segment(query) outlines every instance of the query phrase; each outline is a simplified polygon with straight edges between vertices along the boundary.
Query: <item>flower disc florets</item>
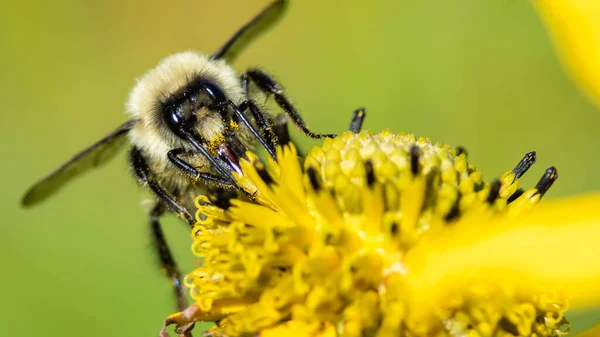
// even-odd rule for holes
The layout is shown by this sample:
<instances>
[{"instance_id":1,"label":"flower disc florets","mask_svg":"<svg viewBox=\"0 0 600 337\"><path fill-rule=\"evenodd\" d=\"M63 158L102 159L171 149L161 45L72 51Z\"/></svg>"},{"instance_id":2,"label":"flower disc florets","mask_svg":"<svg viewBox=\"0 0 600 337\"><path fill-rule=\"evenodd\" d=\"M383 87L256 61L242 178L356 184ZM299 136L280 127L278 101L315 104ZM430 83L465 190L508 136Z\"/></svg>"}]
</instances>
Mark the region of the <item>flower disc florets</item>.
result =
<instances>
[{"instance_id":1,"label":"flower disc florets","mask_svg":"<svg viewBox=\"0 0 600 337\"><path fill-rule=\"evenodd\" d=\"M236 177L246 196L224 200L214 196L198 198L198 222L193 231L193 250L203 261L203 265L185 278L196 303L185 312L171 316L168 321L182 326L192 321L218 321L211 333L232 336L253 334L278 335L293 333L304 336L501 336L505 335L552 336L560 334L567 323L562 315L567 306L563 297L557 294L519 293L504 285L476 284L433 308L433 320L419 320L411 316L409 279L411 275L403 260L427 230L442 226L460 226L463 219L473 217L484 220L500 216L515 216L534 206L556 178L556 170L550 167L536 188L526 191L518 190L518 178L535 162L535 153L530 153L513 169L491 184L485 183L480 172L468 162L464 151L409 135L385 132L379 134L347 132L314 148L302 160L292 144L278 148L277 161L270 160L267 166L252 153L241 163L243 174Z\"/></svg>"}]
</instances>

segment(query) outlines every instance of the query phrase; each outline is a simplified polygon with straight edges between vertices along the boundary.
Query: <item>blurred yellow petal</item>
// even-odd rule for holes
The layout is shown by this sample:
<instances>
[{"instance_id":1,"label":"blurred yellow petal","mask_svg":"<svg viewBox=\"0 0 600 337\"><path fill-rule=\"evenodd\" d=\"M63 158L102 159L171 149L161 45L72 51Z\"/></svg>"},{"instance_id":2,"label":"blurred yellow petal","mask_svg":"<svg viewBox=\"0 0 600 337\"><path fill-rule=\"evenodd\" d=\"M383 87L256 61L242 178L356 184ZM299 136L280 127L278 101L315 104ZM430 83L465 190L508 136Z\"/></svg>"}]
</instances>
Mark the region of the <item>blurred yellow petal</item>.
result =
<instances>
[{"instance_id":1,"label":"blurred yellow petal","mask_svg":"<svg viewBox=\"0 0 600 337\"><path fill-rule=\"evenodd\" d=\"M572 297L572 305L577 306L600 304L600 224L600 194L547 202L528 215L517 218L506 217L480 224L477 219L452 227L442 227L430 230L406 257L405 264L410 273L409 279L412 299L410 307L424 314L432 307L438 306L449 296L464 291L478 282L491 282L502 285L512 285L516 291L542 291L557 290Z\"/></svg>"},{"instance_id":2,"label":"blurred yellow petal","mask_svg":"<svg viewBox=\"0 0 600 337\"><path fill-rule=\"evenodd\" d=\"M586 93L600 106L600 1L594 0L534 0L533 3L540 14L548 29L560 56L574 78Z\"/></svg>"},{"instance_id":3,"label":"blurred yellow petal","mask_svg":"<svg viewBox=\"0 0 600 337\"><path fill-rule=\"evenodd\" d=\"M260 334L260 337L279 337L283 336L290 337L333 337L337 335L335 329L329 324L325 324L321 326L313 324L311 325L305 322L292 320L268 329L263 330Z\"/></svg>"}]
</instances>

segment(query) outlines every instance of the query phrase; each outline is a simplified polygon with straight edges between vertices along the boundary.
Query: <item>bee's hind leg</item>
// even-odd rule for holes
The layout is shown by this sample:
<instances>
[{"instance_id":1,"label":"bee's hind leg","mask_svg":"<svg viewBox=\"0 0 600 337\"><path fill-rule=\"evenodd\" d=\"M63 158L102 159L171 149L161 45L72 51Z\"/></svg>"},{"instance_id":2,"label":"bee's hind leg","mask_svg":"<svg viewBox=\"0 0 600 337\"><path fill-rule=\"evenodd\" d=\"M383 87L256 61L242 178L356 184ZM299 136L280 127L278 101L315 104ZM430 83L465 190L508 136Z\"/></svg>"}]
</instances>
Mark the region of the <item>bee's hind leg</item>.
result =
<instances>
[{"instance_id":1,"label":"bee's hind leg","mask_svg":"<svg viewBox=\"0 0 600 337\"><path fill-rule=\"evenodd\" d=\"M159 201L150 213L150 228L152 236L153 244L155 250L158 255L161 266L164 271L172 283L174 293L177 303L177 310L182 311L187 307L187 301L186 294L182 286L182 280L178 265L174 259L170 249L167 243L158 218L164 213L165 208Z\"/></svg>"},{"instance_id":2,"label":"bee's hind leg","mask_svg":"<svg viewBox=\"0 0 600 337\"><path fill-rule=\"evenodd\" d=\"M181 311L187 307L186 295L182 288L181 274L167 243L158 218L168 210L172 211L184 219L191 229L195 222L195 219L183 205L172 194L153 178L153 174L148 165L146 160L138 148L133 147L130 152L130 164L139 183L148 187L157 198L157 203L150 213L150 228L154 247L158 255L160 264L172 282L175 296L177 301L177 309Z\"/></svg>"}]
</instances>

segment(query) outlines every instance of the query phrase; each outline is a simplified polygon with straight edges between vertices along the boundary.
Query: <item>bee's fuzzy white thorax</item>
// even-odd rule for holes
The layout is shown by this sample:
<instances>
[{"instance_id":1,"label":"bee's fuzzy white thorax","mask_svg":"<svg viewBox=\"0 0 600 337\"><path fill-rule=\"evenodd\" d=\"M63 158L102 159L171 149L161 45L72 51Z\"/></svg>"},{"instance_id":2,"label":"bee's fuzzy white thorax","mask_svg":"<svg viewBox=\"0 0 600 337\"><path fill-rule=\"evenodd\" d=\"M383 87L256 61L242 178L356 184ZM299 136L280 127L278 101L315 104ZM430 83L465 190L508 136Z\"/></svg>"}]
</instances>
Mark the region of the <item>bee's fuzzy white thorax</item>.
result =
<instances>
[{"instance_id":1,"label":"bee's fuzzy white thorax","mask_svg":"<svg viewBox=\"0 0 600 337\"><path fill-rule=\"evenodd\" d=\"M157 122L157 107L171 95L186 86L194 76L200 76L215 81L229 99L238 104L245 99L238 74L224 60L211 60L200 53L188 51L172 55L165 58L154 68L139 78L130 95L127 105L128 114L139 121L129 134L132 143L140 148L148 155L156 159L164 159L167 153L178 140L165 129L165 125ZM208 119L208 124L212 124Z\"/></svg>"}]
</instances>

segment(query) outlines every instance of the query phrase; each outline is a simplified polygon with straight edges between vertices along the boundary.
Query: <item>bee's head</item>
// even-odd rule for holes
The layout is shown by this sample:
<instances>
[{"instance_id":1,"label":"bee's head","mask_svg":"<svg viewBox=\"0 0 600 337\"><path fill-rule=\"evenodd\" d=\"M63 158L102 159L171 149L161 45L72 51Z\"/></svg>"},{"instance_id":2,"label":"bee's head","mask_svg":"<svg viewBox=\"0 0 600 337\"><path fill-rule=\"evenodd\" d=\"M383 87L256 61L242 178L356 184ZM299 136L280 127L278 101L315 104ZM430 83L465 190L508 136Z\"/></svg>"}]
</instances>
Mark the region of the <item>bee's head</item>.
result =
<instances>
[{"instance_id":1,"label":"bee's head","mask_svg":"<svg viewBox=\"0 0 600 337\"><path fill-rule=\"evenodd\" d=\"M203 135L207 133L210 139L211 133L221 133L218 129L223 128L214 119L219 119L223 120L223 114L226 114L227 108L226 103L227 99L224 92L214 80L204 78L200 75L196 75L188 84L177 92L169 95L164 101L160 101L156 111L162 117L162 121L173 134L182 139L187 139L187 134L192 133L196 133ZM208 127L216 128L218 130L204 130Z\"/></svg>"},{"instance_id":2,"label":"bee's head","mask_svg":"<svg viewBox=\"0 0 600 337\"><path fill-rule=\"evenodd\" d=\"M225 132L230 124L226 117L228 111L227 102L240 103L244 97L238 75L223 61L213 61L200 54L192 52L185 52L167 57L155 68L140 78L132 92L128 103L129 113L140 122L131 133L132 142L156 156L164 157L169 150L182 147L194 151L201 145L215 156L217 149L207 145L219 145L226 136ZM239 137L239 135L232 135L229 137ZM231 141L240 141L236 138Z\"/></svg>"},{"instance_id":3,"label":"bee's head","mask_svg":"<svg viewBox=\"0 0 600 337\"><path fill-rule=\"evenodd\" d=\"M240 172L239 165L239 158L245 156L246 149L228 122L232 120L231 105L221 87L213 80L197 74L189 83L178 92L169 96L167 100L161 103L157 110L166 126L178 138L189 143L193 149L207 155L219 156L230 168Z\"/></svg>"}]
</instances>

